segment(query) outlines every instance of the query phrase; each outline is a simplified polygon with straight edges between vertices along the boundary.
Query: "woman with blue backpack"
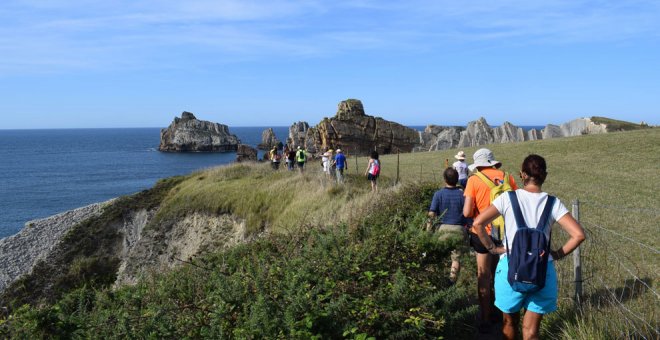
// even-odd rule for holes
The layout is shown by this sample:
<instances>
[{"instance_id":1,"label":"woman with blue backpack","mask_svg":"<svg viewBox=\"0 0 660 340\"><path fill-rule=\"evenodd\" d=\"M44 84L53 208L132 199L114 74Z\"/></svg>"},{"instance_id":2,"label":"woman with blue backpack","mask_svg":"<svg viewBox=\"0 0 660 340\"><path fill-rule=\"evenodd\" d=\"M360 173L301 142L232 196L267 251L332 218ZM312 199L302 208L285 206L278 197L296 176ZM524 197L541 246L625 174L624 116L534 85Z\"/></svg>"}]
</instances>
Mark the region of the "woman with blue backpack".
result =
<instances>
[{"instance_id":1,"label":"woman with blue backpack","mask_svg":"<svg viewBox=\"0 0 660 340\"><path fill-rule=\"evenodd\" d=\"M541 190L547 175L545 158L533 154L526 157L522 165L520 176L524 184L523 189L508 192L497 197L488 208L475 219L473 225L481 241L491 254L499 255L500 259L495 274L495 304L504 314L502 331L505 339L515 339L518 329L521 308L526 310L522 325L523 339L538 339L541 320L544 315L557 309L557 278L553 262L561 259L577 248L585 239L584 230L559 200ZM498 247L486 233L485 226L500 215L504 216L504 244ZM568 239L558 250L551 250L551 228L555 221L570 235Z\"/></svg>"}]
</instances>

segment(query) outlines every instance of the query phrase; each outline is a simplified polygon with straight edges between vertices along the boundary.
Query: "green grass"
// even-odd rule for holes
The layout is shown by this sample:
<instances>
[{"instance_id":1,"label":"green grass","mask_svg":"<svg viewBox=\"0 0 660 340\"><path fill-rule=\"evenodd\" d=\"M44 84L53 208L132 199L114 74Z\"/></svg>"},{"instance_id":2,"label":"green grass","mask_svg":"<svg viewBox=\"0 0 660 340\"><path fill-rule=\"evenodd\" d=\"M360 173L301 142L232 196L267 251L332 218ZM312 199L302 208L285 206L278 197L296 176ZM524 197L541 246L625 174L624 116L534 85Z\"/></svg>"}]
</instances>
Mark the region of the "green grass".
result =
<instances>
[{"instance_id":1,"label":"green grass","mask_svg":"<svg viewBox=\"0 0 660 340\"><path fill-rule=\"evenodd\" d=\"M267 230L271 232L282 232L295 231L299 226L310 224L328 226L347 220L368 202L369 183L358 176L349 176L345 185L338 185L331 179L324 176L311 164L304 174L283 170L273 171L268 164L234 164L229 166L215 168L194 174L180 184L164 199L158 212L150 226L159 227L172 223L183 216L192 212L203 212L211 214L231 214L246 220L247 232L252 234ZM347 205L352 209L346 210Z\"/></svg>"},{"instance_id":2,"label":"green grass","mask_svg":"<svg viewBox=\"0 0 660 340\"><path fill-rule=\"evenodd\" d=\"M618 120L602 117L595 116L590 118L594 123L599 124L606 124L608 132L623 131L637 130L639 129L648 128L649 126L645 124L637 124L625 121Z\"/></svg>"},{"instance_id":3,"label":"green grass","mask_svg":"<svg viewBox=\"0 0 660 340\"><path fill-rule=\"evenodd\" d=\"M660 137L659 129L641 130L509 144L489 145L497 160L502 161L505 170L517 175L521 162L527 154L536 153L546 157L549 175L543 190L559 197L570 210L573 200L580 200L580 220L588 232L588 238L582 247L585 297L581 312L572 310L573 272L571 259L559 263L562 309L566 308L573 317L561 320L549 318L552 325L547 328L566 339L586 331L584 338L600 338L600 332L606 332L610 338L636 336L657 337L660 329L660 298L652 291L659 292L660 257L657 252L660 248L660 235L657 230L660 223ZM440 181L445 158L452 164L456 149L438 152L400 155L401 181ZM387 155L382 160L385 176L396 178L396 155ZM555 244L562 241L563 233L557 231ZM470 156L478 148L465 148L465 152ZM591 329L600 330L592 334Z\"/></svg>"},{"instance_id":4,"label":"green grass","mask_svg":"<svg viewBox=\"0 0 660 340\"><path fill-rule=\"evenodd\" d=\"M126 211L141 206L158 207L158 212L147 228L163 231L188 213L231 214L244 219L249 233L258 234L269 231L253 243L211 254L177 270L152 277L134 287L125 287L115 292L107 290L106 280L88 280L94 272L112 264L111 258L99 262L81 257L86 251L73 252L62 272L69 273L67 290L40 305L19 308L10 319L0 317L0 335L29 336L87 336L140 334L144 337L253 337L308 338L318 334L334 337L358 338L369 335L470 337L475 309L474 259L466 254L462 260L465 265L458 284L449 288L445 280L449 263L446 254L451 244L438 243L419 230L433 190L440 186L446 158L451 165L456 150L381 156L380 195L372 196L368 182L362 176L368 158L349 156L348 184L340 186L321 175L313 161L304 175L283 170L275 172L266 164L240 164L210 169L179 178L166 180L141 196L131 196L91 225L79 248L85 250L99 244L115 245L112 230L104 243L91 236ZM523 158L533 152L547 158L549 174L544 190L556 195L569 207L574 200L580 200L580 219L589 234L583 246L584 296L578 309L573 303L572 260L559 262L560 310L548 316L543 323L543 337L569 339L657 337L660 305L657 295L660 239L658 232L660 193L660 129L642 130L488 146L516 178ZM39 286L22 285L21 293L26 297ZM559 231L553 234L554 244L560 244L565 235ZM470 157L478 147L463 149Z\"/></svg>"}]
</instances>

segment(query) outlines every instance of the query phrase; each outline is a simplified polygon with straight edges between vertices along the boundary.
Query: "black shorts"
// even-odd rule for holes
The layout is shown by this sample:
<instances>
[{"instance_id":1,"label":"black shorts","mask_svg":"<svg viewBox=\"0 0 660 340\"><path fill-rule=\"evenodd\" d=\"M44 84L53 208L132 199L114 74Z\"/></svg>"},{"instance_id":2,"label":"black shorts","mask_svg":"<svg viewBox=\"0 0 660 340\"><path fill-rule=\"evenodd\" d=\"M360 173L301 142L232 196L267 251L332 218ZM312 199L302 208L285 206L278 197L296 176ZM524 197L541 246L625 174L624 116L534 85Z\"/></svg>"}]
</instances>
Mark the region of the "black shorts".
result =
<instances>
[{"instance_id":1,"label":"black shorts","mask_svg":"<svg viewBox=\"0 0 660 340\"><path fill-rule=\"evenodd\" d=\"M376 181L378 177L378 175L374 175L370 173L368 173L367 178L368 180L372 181Z\"/></svg>"},{"instance_id":2,"label":"black shorts","mask_svg":"<svg viewBox=\"0 0 660 340\"><path fill-rule=\"evenodd\" d=\"M475 251L476 252L480 254L486 254L490 252L487 249L483 244L477 235L471 232L469 234L469 242L471 246ZM496 246L501 246L502 244L503 243L499 240L495 240L492 236L489 236L493 241Z\"/></svg>"}]
</instances>

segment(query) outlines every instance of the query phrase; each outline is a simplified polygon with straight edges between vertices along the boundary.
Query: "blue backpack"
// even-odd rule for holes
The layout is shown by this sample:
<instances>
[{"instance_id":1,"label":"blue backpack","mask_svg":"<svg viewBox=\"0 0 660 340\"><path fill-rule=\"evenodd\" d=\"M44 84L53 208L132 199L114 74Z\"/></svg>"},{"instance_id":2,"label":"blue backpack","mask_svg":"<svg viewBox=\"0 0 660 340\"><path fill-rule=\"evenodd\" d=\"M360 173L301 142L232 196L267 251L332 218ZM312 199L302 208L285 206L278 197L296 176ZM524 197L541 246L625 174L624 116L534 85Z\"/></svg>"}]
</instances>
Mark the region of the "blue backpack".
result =
<instances>
[{"instance_id":1,"label":"blue backpack","mask_svg":"<svg viewBox=\"0 0 660 340\"><path fill-rule=\"evenodd\" d=\"M517 227L511 250L508 247L507 241L508 267L508 281L514 291L525 293L531 293L542 289L545 285L547 268L550 251L550 239L546 237L544 231L548 226L553 205L555 201L555 197L549 195L537 227L534 229L528 227L523 217L515 190L508 192L516 221Z\"/></svg>"}]
</instances>

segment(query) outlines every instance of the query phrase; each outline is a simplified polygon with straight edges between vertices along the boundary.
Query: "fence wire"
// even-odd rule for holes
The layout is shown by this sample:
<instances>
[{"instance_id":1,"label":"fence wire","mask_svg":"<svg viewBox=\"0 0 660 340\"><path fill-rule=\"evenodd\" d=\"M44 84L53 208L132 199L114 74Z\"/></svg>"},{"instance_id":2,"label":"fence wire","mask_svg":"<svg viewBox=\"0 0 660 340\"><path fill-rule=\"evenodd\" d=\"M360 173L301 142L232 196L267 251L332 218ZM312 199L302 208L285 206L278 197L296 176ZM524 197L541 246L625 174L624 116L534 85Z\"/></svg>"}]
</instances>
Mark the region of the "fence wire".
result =
<instances>
[{"instance_id":1,"label":"fence wire","mask_svg":"<svg viewBox=\"0 0 660 340\"><path fill-rule=\"evenodd\" d=\"M590 221L587 214L582 213L581 223L587 234L587 239L580 247L581 253L583 294L580 307L584 313L608 313L607 318L612 321L603 323L606 333L624 338L658 339L660 335L660 295L655 287L660 277L658 267L660 260L660 253L657 248L616 231ZM573 267L569 260L559 264L560 294L565 299L574 296L575 279L572 275Z\"/></svg>"}]
</instances>

